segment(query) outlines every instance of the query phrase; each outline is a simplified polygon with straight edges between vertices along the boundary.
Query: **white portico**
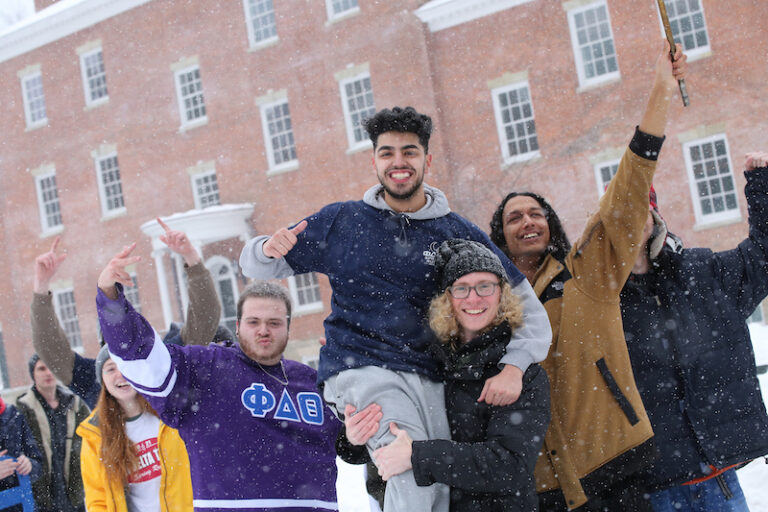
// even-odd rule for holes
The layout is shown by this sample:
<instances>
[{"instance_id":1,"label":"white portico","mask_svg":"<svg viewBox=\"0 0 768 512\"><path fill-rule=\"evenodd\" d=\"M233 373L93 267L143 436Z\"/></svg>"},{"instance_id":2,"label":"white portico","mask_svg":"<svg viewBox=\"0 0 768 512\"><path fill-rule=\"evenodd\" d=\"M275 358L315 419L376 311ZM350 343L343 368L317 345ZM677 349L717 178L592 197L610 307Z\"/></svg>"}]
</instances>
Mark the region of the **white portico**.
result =
<instances>
[{"instance_id":1,"label":"white portico","mask_svg":"<svg viewBox=\"0 0 768 512\"><path fill-rule=\"evenodd\" d=\"M250 221L254 205L249 203L242 204L226 204L176 213L161 219L173 230L183 231L202 257L202 247L208 244L236 238L244 242L250 237ZM159 289L165 327L174 320L171 298L164 260L166 253L171 257L174 282L178 284L182 314L186 311L188 299L182 259L171 252L159 238L165 231L154 218L141 225L141 230L151 238ZM238 289L235 277L236 274L231 259L224 256L211 256L205 262L206 267L210 270L214 278L222 305L222 320L229 324L229 317L234 315L233 307L237 300Z\"/></svg>"}]
</instances>

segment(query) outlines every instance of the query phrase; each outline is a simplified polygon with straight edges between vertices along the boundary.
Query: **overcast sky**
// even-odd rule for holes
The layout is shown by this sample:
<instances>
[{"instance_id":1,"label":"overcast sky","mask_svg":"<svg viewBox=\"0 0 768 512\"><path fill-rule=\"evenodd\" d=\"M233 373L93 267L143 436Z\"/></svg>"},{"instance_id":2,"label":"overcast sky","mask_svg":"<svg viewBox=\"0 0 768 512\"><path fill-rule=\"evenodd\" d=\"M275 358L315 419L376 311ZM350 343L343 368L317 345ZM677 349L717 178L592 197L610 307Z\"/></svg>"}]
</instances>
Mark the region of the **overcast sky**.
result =
<instances>
[{"instance_id":1,"label":"overcast sky","mask_svg":"<svg viewBox=\"0 0 768 512\"><path fill-rule=\"evenodd\" d=\"M16 21L18 21L34 13L34 0L0 0L0 31L3 31L7 26Z\"/></svg>"}]
</instances>

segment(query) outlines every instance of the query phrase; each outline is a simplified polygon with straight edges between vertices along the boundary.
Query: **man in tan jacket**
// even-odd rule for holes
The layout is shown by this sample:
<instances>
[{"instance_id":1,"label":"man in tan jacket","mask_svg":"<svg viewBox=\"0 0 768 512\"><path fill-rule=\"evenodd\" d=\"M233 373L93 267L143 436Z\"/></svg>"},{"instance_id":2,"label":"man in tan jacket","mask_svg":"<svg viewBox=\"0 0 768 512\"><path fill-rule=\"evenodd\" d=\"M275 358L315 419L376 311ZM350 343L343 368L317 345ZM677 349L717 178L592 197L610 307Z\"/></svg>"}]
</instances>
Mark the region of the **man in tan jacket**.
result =
<instances>
[{"instance_id":1,"label":"man in tan jacket","mask_svg":"<svg viewBox=\"0 0 768 512\"><path fill-rule=\"evenodd\" d=\"M92 409L95 405L101 387L96 379L93 359L86 358L73 351L55 313L49 284L67 255L56 253L60 240L57 236L49 251L37 257L35 261L34 292L31 308L31 317L33 344L36 352L58 379L74 393L82 398ZM221 307L212 277L185 233L171 229L158 218L166 233L159 238L172 250L183 257L188 278L188 289L189 301L186 321L181 330L180 337L186 345L206 345L212 341L217 330L221 314Z\"/></svg>"},{"instance_id":2,"label":"man in tan jacket","mask_svg":"<svg viewBox=\"0 0 768 512\"><path fill-rule=\"evenodd\" d=\"M589 219L581 236L572 249L554 209L540 195L527 192L509 194L498 207L491 223L491 238L527 277L548 313L553 333L553 340L548 357L542 364L550 377L552 418L535 474L541 510L644 510L649 504L628 484L630 476L654 456L649 442L653 433L634 380L622 328L619 295L641 247L641 236L648 213L648 194L664 136L668 107L677 87L677 79L685 77L686 57L679 50L671 60L669 44L657 59L653 84L645 113L600 203L599 211Z\"/></svg>"}]
</instances>

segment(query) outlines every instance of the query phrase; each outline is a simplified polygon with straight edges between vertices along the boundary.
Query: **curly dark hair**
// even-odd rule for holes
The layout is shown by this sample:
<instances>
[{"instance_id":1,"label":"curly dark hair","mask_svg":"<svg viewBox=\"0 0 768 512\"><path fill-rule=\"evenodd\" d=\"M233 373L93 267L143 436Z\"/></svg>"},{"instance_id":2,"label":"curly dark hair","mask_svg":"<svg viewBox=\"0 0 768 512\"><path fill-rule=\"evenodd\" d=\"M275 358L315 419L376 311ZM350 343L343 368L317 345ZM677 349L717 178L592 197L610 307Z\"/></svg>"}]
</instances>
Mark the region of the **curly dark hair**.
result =
<instances>
[{"instance_id":1,"label":"curly dark hair","mask_svg":"<svg viewBox=\"0 0 768 512\"><path fill-rule=\"evenodd\" d=\"M547 254L552 254L555 259L563 261L570 250L571 246L564 229L558 216L550 204L541 196L535 193L529 192L511 192L502 200L493 215L490 224L490 239L509 257L506 241L503 231L503 211L508 201L514 197L521 196L525 196L530 197L537 201L545 213L547 220L550 234L550 238L548 246L541 259L543 261Z\"/></svg>"},{"instance_id":2,"label":"curly dark hair","mask_svg":"<svg viewBox=\"0 0 768 512\"><path fill-rule=\"evenodd\" d=\"M404 133L413 133L417 135L420 143L423 147L425 153L428 153L428 146L433 127L431 118L427 115L418 113L413 107L408 106L404 108L396 107L381 110L372 116L363 120L361 124L368 134L375 150L379 135L392 131Z\"/></svg>"}]
</instances>

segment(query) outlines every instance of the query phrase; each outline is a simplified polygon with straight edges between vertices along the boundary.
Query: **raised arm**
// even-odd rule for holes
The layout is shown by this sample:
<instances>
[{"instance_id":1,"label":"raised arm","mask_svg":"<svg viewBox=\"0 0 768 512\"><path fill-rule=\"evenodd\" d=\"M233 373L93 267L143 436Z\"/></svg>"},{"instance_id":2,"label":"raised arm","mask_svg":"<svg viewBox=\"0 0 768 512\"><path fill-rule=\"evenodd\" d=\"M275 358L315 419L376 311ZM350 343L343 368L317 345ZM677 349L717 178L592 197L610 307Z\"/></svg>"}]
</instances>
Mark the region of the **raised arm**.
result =
<instances>
[{"instance_id":1,"label":"raised arm","mask_svg":"<svg viewBox=\"0 0 768 512\"><path fill-rule=\"evenodd\" d=\"M53 373L64 385L68 386L72 383L75 354L70 345L55 313L50 290L50 283L60 265L66 258L66 254L57 254L57 249L61 238L57 236L52 243L50 250L40 255L35 259L34 278L34 290L30 316L31 320L32 336L33 345L36 352Z\"/></svg>"},{"instance_id":2,"label":"raised arm","mask_svg":"<svg viewBox=\"0 0 768 512\"><path fill-rule=\"evenodd\" d=\"M172 251L182 256L185 262L188 278L188 292L189 302L187 310L186 320L180 332L180 336L183 343L189 345L206 345L210 343L214 336L221 317L221 307L212 276L204 264L198 252L190 242L187 236L184 232L172 229L159 218L155 219L166 232L158 238Z\"/></svg>"}]
</instances>

